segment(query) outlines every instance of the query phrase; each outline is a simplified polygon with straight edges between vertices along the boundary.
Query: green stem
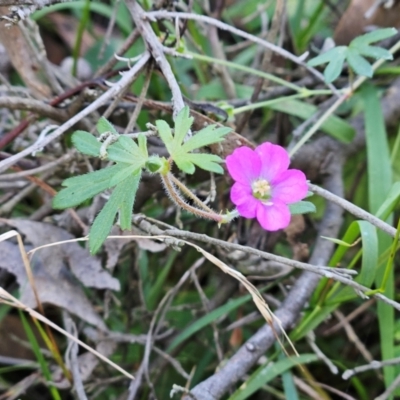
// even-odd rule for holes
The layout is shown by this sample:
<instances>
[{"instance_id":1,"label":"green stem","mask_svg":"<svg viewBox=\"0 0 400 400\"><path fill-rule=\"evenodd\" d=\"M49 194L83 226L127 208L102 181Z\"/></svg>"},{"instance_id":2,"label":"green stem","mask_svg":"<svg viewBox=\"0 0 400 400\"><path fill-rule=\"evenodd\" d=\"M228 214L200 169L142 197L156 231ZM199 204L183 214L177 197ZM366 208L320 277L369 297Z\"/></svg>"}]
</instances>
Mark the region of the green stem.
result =
<instances>
[{"instance_id":1,"label":"green stem","mask_svg":"<svg viewBox=\"0 0 400 400\"><path fill-rule=\"evenodd\" d=\"M250 74L256 75L274 82L281 85L289 88L297 92L303 92L304 88L298 86L285 80L268 73L261 71L245 66L232 62L226 60L218 59L204 55L188 51L182 54L183 57L189 55L191 58L207 62L222 65L234 69L240 70ZM333 91L328 90L330 95Z\"/></svg>"},{"instance_id":2,"label":"green stem","mask_svg":"<svg viewBox=\"0 0 400 400\"><path fill-rule=\"evenodd\" d=\"M181 198L179 193L176 189L172 181L172 176L171 172L166 174L161 174L161 177L166 189L168 192L172 200L180 207L188 211L193 214L206 219L210 219L215 221L219 223L224 223L225 221L222 215L218 214L211 210L211 212L202 210L192 206L186 203L184 199Z\"/></svg>"},{"instance_id":3,"label":"green stem","mask_svg":"<svg viewBox=\"0 0 400 400\"><path fill-rule=\"evenodd\" d=\"M396 234L393 241L390 253L385 270L385 271L379 291L384 294L386 287L386 285L390 275L390 273L393 267L394 258L395 256L400 235L400 217L399 219Z\"/></svg>"},{"instance_id":4,"label":"green stem","mask_svg":"<svg viewBox=\"0 0 400 400\"><path fill-rule=\"evenodd\" d=\"M82 11L82 17L79 25L77 34L73 50L73 62L72 75L76 77L77 75L77 64L80 54L81 45L82 41L83 33L90 19L90 0L86 0L85 5Z\"/></svg>"},{"instance_id":5,"label":"green stem","mask_svg":"<svg viewBox=\"0 0 400 400\"><path fill-rule=\"evenodd\" d=\"M200 207L204 210L211 213L214 213L214 211L202 202L197 196L193 194L191 190L189 189L182 183L173 175L169 173L169 178L171 179L172 183L176 185L182 193L192 200Z\"/></svg>"},{"instance_id":6,"label":"green stem","mask_svg":"<svg viewBox=\"0 0 400 400\"><path fill-rule=\"evenodd\" d=\"M254 109L266 107L289 100L305 98L310 97L314 95L322 95L331 94L331 90L318 90L314 91L307 91L303 93L295 94L290 96L282 97L278 98L250 104L234 109L233 112L234 115Z\"/></svg>"}]
</instances>

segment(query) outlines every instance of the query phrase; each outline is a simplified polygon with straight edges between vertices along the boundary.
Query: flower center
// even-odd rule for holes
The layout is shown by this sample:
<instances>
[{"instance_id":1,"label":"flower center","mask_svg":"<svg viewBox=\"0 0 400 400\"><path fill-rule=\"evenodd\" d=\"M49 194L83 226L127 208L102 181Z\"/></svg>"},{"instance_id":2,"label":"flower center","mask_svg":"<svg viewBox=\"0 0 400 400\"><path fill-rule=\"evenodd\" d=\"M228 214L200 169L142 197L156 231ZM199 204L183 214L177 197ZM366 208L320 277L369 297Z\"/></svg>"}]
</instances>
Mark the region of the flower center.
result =
<instances>
[{"instance_id":1,"label":"flower center","mask_svg":"<svg viewBox=\"0 0 400 400\"><path fill-rule=\"evenodd\" d=\"M271 195L271 187L268 181L263 179L259 179L255 181L254 181L252 185L253 195L256 199L262 200L264 201L270 199Z\"/></svg>"}]
</instances>

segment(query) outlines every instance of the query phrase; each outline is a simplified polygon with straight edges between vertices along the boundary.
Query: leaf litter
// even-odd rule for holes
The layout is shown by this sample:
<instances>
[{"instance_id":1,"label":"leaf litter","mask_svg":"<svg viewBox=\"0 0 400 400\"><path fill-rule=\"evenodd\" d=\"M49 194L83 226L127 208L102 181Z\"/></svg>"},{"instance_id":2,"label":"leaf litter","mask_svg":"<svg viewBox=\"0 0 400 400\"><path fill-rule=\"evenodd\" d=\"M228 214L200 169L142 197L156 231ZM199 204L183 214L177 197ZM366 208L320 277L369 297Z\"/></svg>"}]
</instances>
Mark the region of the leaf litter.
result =
<instances>
[{"instance_id":1,"label":"leaf litter","mask_svg":"<svg viewBox=\"0 0 400 400\"><path fill-rule=\"evenodd\" d=\"M103 269L98 258L90 255L89 251L85 249L75 242L69 242L47 247L45 245L54 242L68 241L74 239L72 235L62 229L50 224L25 220L14 220L0 219L5 224L18 230L25 238L25 249L30 250L42 246L31 256L31 265L40 301L45 304L51 304L61 307L89 323L94 325L103 330L107 330L103 320L94 309L91 303L85 294L79 282L84 286L99 289L108 289L117 291L121 288L119 281L111 276L109 272ZM0 252L2 256L0 260L0 268L7 271L15 276L21 291L21 302L34 309L37 305L33 291L29 284L18 245L9 241L2 241L0 245Z\"/></svg>"}]
</instances>

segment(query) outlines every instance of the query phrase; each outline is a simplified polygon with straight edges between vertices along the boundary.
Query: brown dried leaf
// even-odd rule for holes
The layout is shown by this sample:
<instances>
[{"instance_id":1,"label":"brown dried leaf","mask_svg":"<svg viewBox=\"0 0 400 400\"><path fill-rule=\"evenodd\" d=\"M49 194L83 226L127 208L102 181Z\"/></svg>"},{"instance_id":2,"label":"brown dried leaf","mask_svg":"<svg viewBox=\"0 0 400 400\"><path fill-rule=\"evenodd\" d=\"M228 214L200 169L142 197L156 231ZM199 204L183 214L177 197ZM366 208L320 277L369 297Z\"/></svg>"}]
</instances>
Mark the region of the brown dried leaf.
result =
<instances>
[{"instance_id":1,"label":"brown dried leaf","mask_svg":"<svg viewBox=\"0 0 400 400\"><path fill-rule=\"evenodd\" d=\"M82 290L67 268L59 269L56 274L50 273L51 268L45 266L39 256L34 258L31 264L36 286L39 296L41 302L55 305L64 308L73 314L105 331L106 327L103 321L95 311ZM37 305L31 286L29 284L20 252L18 245L8 241L0 242L0 268L6 270L15 276L21 291L21 302L31 308L35 308Z\"/></svg>"},{"instance_id":2,"label":"brown dried leaf","mask_svg":"<svg viewBox=\"0 0 400 400\"><path fill-rule=\"evenodd\" d=\"M51 276L56 277L63 273L67 265L72 272L85 286L103 289L120 290L120 284L118 280L114 278L106 271L102 267L99 259L91 255L88 250L84 249L75 241L70 243L64 243L49 247L43 248L34 253L33 259L38 256ZM15 228L35 247L46 245L52 243L74 239L74 237L64 230L55 226L50 224L25 220L3 220L2 221Z\"/></svg>"}]
</instances>

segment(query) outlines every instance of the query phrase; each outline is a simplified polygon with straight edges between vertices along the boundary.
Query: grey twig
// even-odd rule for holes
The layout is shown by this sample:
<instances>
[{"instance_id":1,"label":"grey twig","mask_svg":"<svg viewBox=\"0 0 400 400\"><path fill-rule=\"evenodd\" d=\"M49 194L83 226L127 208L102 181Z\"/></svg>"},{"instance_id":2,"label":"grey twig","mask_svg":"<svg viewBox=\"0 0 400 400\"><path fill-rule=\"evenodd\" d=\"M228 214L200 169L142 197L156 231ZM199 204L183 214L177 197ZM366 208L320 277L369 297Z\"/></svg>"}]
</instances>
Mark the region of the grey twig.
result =
<instances>
[{"instance_id":1,"label":"grey twig","mask_svg":"<svg viewBox=\"0 0 400 400\"><path fill-rule=\"evenodd\" d=\"M355 216L369 222L389 235L394 237L396 233L396 229L375 216L357 206L350 202L320 187L313 184L309 184L309 187L312 192L319 195L324 198L335 203Z\"/></svg>"},{"instance_id":2,"label":"grey twig","mask_svg":"<svg viewBox=\"0 0 400 400\"><path fill-rule=\"evenodd\" d=\"M50 170L54 169L63 164L71 160L76 154L75 150L71 150L71 151L59 158L53 161L48 162L36 168L31 169L13 173L0 175L0 181L15 181L21 178L38 174Z\"/></svg>"},{"instance_id":3,"label":"grey twig","mask_svg":"<svg viewBox=\"0 0 400 400\"><path fill-rule=\"evenodd\" d=\"M139 4L134 0L127 0L126 3L131 14L133 20L153 57L160 68L171 90L172 94L173 107L174 111L174 116L176 116L181 109L185 106L181 91L169 63L164 54L163 47L161 43L155 34L150 24L146 19L146 14Z\"/></svg>"},{"instance_id":4,"label":"grey twig","mask_svg":"<svg viewBox=\"0 0 400 400\"><path fill-rule=\"evenodd\" d=\"M26 148L22 151L0 162L0 172L4 171L21 159L30 154L47 145L64 133L82 119L91 113L95 111L104 104L123 90L132 79L146 64L150 58L150 53L146 51L135 65L128 71L124 74L118 82L114 83L112 87L87 107L75 115L49 135L44 138L40 143L36 143Z\"/></svg>"},{"instance_id":5,"label":"grey twig","mask_svg":"<svg viewBox=\"0 0 400 400\"><path fill-rule=\"evenodd\" d=\"M6 97L0 96L0 108L7 108L13 110L25 110L37 113L41 116L49 118L59 122L65 122L69 117L68 113L64 110L55 108L39 100L9 96Z\"/></svg>"},{"instance_id":6,"label":"grey twig","mask_svg":"<svg viewBox=\"0 0 400 400\"><path fill-rule=\"evenodd\" d=\"M66 362L67 366L72 372L74 386L78 400L88 400L84 388L81 375L79 370L78 351L78 344L74 341L68 338L68 346L66 352ZM75 337L77 337L77 331L76 326L72 319L66 311L63 311L63 316L64 324L66 331Z\"/></svg>"},{"instance_id":7,"label":"grey twig","mask_svg":"<svg viewBox=\"0 0 400 400\"><path fill-rule=\"evenodd\" d=\"M342 377L342 378L346 380L357 374L371 370L380 369L381 369L387 366L398 365L400 364L400 357L395 358L382 361L378 361L374 360L369 363L368 364L356 367L353 369L349 369L343 372Z\"/></svg>"}]
</instances>

